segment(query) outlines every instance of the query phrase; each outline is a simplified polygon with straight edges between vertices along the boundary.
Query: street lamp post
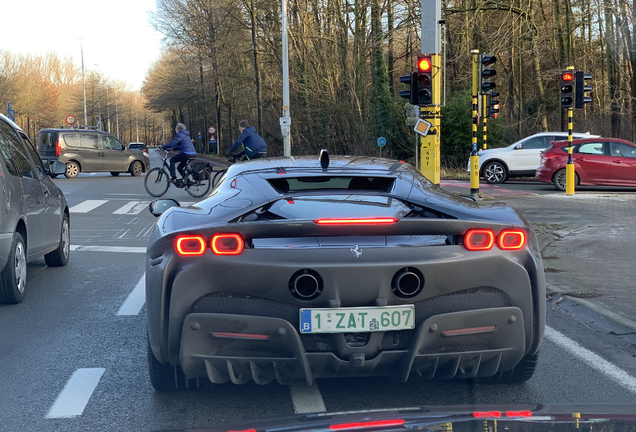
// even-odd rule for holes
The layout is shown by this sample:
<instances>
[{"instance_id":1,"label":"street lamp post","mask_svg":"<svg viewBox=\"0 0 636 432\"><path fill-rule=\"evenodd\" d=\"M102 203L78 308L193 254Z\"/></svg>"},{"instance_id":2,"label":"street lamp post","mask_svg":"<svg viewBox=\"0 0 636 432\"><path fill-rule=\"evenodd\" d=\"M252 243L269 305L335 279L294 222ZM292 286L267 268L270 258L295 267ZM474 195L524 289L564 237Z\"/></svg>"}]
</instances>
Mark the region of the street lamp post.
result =
<instances>
[{"instance_id":1,"label":"street lamp post","mask_svg":"<svg viewBox=\"0 0 636 432\"><path fill-rule=\"evenodd\" d=\"M97 67L98 71L98 78L97 82L98 92L98 125L99 129L98 130L102 131L102 127L101 108L101 75L99 72L99 64L93 64Z\"/></svg>"},{"instance_id":2,"label":"street lamp post","mask_svg":"<svg viewBox=\"0 0 636 432\"><path fill-rule=\"evenodd\" d=\"M84 112L85 128L88 126L87 121L87 115L86 98L85 79L84 68L83 47L83 38L79 38L81 47L81 63L82 71L83 93L83 98Z\"/></svg>"}]
</instances>

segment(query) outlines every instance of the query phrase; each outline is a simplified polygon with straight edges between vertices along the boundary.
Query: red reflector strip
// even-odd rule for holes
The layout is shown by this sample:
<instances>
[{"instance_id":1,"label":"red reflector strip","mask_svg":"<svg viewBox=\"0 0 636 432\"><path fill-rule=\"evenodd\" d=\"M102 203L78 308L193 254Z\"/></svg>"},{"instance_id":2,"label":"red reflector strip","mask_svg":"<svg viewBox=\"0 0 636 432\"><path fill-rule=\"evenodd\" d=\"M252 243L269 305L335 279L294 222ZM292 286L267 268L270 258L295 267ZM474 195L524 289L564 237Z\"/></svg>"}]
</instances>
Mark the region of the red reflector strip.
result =
<instances>
[{"instance_id":1,"label":"red reflector strip","mask_svg":"<svg viewBox=\"0 0 636 432\"><path fill-rule=\"evenodd\" d=\"M530 417L532 416L532 412L530 411L507 411L506 414L507 417Z\"/></svg>"},{"instance_id":2,"label":"red reflector strip","mask_svg":"<svg viewBox=\"0 0 636 432\"><path fill-rule=\"evenodd\" d=\"M498 239L498 247L503 250L517 250L521 249L525 246L526 242L526 233L522 230L504 230L499 234Z\"/></svg>"},{"instance_id":3,"label":"red reflector strip","mask_svg":"<svg viewBox=\"0 0 636 432\"><path fill-rule=\"evenodd\" d=\"M497 326L485 326L481 327L468 328L460 329L443 331L442 333L446 336L462 335L494 331Z\"/></svg>"},{"instance_id":4,"label":"red reflector strip","mask_svg":"<svg viewBox=\"0 0 636 432\"><path fill-rule=\"evenodd\" d=\"M474 412L474 417L477 418L496 417L501 417L501 412L495 411L492 411L488 412Z\"/></svg>"},{"instance_id":5,"label":"red reflector strip","mask_svg":"<svg viewBox=\"0 0 636 432\"><path fill-rule=\"evenodd\" d=\"M397 222L397 218L356 218L354 219L322 219L314 220L314 223L328 225L345 224L392 224Z\"/></svg>"},{"instance_id":6,"label":"red reflector strip","mask_svg":"<svg viewBox=\"0 0 636 432\"><path fill-rule=\"evenodd\" d=\"M258 340L264 340L269 338L269 335L259 334L238 333L224 332L212 332L212 335L216 337L223 338L247 339Z\"/></svg>"},{"instance_id":7,"label":"red reflector strip","mask_svg":"<svg viewBox=\"0 0 636 432\"><path fill-rule=\"evenodd\" d=\"M388 420L374 421L364 422L346 423L342 424L330 425L330 430L343 430L363 428L377 427L392 426L397 426L405 424L403 419L394 419L392 420Z\"/></svg>"},{"instance_id":8,"label":"red reflector strip","mask_svg":"<svg viewBox=\"0 0 636 432\"><path fill-rule=\"evenodd\" d=\"M235 431L226 431L229 432L256 432L255 429L247 429L249 430Z\"/></svg>"},{"instance_id":9,"label":"red reflector strip","mask_svg":"<svg viewBox=\"0 0 636 432\"><path fill-rule=\"evenodd\" d=\"M206 248L206 243L205 239L201 236L179 236L176 240L175 246L178 254L182 256L191 256L204 255Z\"/></svg>"},{"instance_id":10,"label":"red reflector strip","mask_svg":"<svg viewBox=\"0 0 636 432\"><path fill-rule=\"evenodd\" d=\"M471 251L483 251L490 250L494 246L495 240L495 236L493 231L489 229L471 229L467 231L464 240L464 244L466 248Z\"/></svg>"}]
</instances>

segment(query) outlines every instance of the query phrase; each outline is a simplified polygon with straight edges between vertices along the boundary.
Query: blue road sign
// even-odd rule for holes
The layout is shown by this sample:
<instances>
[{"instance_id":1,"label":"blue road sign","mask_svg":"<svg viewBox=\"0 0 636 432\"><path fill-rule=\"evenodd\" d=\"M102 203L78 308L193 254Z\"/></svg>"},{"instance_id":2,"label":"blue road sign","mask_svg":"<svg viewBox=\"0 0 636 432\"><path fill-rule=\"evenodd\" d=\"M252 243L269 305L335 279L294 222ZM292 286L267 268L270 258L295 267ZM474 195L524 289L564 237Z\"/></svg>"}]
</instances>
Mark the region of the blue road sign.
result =
<instances>
[{"instance_id":1,"label":"blue road sign","mask_svg":"<svg viewBox=\"0 0 636 432\"><path fill-rule=\"evenodd\" d=\"M379 137L377 141L378 146L383 147L386 145L386 139L383 137Z\"/></svg>"},{"instance_id":2,"label":"blue road sign","mask_svg":"<svg viewBox=\"0 0 636 432\"><path fill-rule=\"evenodd\" d=\"M15 110L12 109L8 109L7 111L7 115L10 116L15 116Z\"/></svg>"}]
</instances>

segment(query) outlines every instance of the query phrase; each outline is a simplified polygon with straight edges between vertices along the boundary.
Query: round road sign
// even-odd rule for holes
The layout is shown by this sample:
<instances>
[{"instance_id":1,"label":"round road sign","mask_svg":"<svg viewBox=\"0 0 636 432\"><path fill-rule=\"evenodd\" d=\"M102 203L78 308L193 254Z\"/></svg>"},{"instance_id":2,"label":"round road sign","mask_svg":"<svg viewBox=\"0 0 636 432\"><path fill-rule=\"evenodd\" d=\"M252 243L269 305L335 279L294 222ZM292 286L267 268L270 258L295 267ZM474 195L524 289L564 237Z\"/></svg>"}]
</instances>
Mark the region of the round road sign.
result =
<instances>
[{"instance_id":1,"label":"round road sign","mask_svg":"<svg viewBox=\"0 0 636 432\"><path fill-rule=\"evenodd\" d=\"M386 139L383 137L379 137L377 141L378 146L383 147L386 145Z\"/></svg>"},{"instance_id":2,"label":"round road sign","mask_svg":"<svg viewBox=\"0 0 636 432\"><path fill-rule=\"evenodd\" d=\"M73 125L76 121L75 117L73 115L69 115L66 117L66 121L69 125Z\"/></svg>"},{"instance_id":3,"label":"round road sign","mask_svg":"<svg viewBox=\"0 0 636 432\"><path fill-rule=\"evenodd\" d=\"M210 127L208 130L210 134L214 134L216 131L217 130L213 127Z\"/></svg>"}]
</instances>

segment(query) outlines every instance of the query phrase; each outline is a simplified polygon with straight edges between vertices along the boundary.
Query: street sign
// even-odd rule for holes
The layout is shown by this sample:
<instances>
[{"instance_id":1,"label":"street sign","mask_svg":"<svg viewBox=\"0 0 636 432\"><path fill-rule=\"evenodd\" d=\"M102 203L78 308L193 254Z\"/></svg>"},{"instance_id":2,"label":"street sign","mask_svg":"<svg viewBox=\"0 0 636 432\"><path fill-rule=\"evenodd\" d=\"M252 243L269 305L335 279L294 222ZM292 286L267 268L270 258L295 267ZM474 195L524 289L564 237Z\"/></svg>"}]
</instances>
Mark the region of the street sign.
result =
<instances>
[{"instance_id":1,"label":"street sign","mask_svg":"<svg viewBox=\"0 0 636 432\"><path fill-rule=\"evenodd\" d=\"M289 117L281 117L279 118L280 124L280 126L290 126L291 124L291 118Z\"/></svg>"},{"instance_id":2,"label":"street sign","mask_svg":"<svg viewBox=\"0 0 636 432\"><path fill-rule=\"evenodd\" d=\"M214 144L216 143L216 139L214 135L211 135L210 138L209 142L210 144Z\"/></svg>"},{"instance_id":3,"label":"street sign","mask_svg":"<svg viewBox=\"0 0 636 432\"><path fill-rule=\"evenodd\" d=\"M69 125L73 125L76 121L75 117L73 115L69 115L66 117L66 121Z\"/></svg>"},{"instance_id":4,"label":"street sign","mask_svg":"<svg viewBox=\"0 0 636 432\"><path fill-rule=\"evenodd\" d=\"M208 130L208 131L210 134L214 134L216 131L217 130L213 127L210 127Z\"/></svg>"},{"instance_id":5,"label":"street sign","mask_svg":"<svg viewBox=\"0 0 636 432\"><path fill-rule=\"evenodd\" d=\"M199 131L197 135L197 138L200 139L201 139L201 131Z\"/></svg>"},{"instance_id":6,"label":"street sign","mask_svg":"<svg viewBox=\"0 0 636 432\"><path fill-rule=\"evenodd\" d=\"M379 137L377 141L378 146L383 147L386 145L386 139L383 137Z\"/></svg>"},{"instance_id":7,"label":"street sign","mask_svg":"<svg viewBox=\"0 0 636 432\"><path fill-rule=\"evenodd\" d=\"M15 114L15 110L11 109L8 109L7 111L7 115L10 116L14 116Z\"/></svg>"},{"instance_id":8,"label":"street sign","mask_svg":"<svg viewBox=\"0 0 636 432\"><path fill-rule=\"evenodd\" d=\"M427 135L432 125L431 123L426 120L422 119L418 119L417 123L415 124L414 131L419 134L423 136Z\"/></svg>"}]
</instances>

